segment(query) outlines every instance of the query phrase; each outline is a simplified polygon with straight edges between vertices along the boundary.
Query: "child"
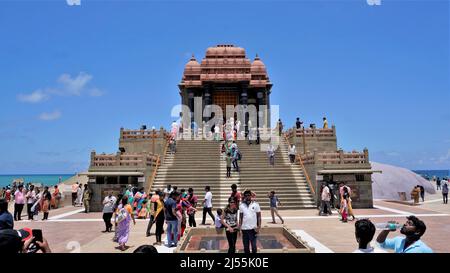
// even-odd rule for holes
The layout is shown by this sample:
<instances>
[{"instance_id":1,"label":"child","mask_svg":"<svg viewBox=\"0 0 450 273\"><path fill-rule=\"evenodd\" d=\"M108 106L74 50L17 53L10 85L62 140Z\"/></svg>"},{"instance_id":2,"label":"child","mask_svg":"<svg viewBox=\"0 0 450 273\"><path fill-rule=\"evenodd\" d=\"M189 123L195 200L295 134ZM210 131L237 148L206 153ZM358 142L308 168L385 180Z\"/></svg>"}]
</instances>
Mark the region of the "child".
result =
<instances>
[{"instance_id":1,"label":"child","mask_svg":"<svg viewBox=\"0 0 450 273\"><path fill-rule=\"evenodd\" d=\"M148 203L147 199L144 199L142 203L141 207L138 213L138 219L146 219L148 215L148 208L147 203Z\"/></svg>"},{"instance_id":2,"label":"child","mask_svg":"<svg viewBox=\"0 0 450 273\"><path fill-rule=\"evenodd\" d=\"M222 209L217 209L217 213L215 219L215 226L218 231L223 228L223 225L221 221L221 218L223 211Z\"/></svg>"}]
</instances>

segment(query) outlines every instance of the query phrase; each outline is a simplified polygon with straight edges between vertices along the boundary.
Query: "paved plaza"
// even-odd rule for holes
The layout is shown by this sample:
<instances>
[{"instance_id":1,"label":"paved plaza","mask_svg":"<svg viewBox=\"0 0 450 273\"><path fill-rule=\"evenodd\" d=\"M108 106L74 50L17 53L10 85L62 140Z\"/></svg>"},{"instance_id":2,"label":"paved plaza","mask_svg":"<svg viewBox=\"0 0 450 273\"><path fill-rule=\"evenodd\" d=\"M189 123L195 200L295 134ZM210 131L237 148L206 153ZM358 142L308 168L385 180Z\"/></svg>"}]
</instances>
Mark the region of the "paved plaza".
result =
<instances>
[{"instance_id":1,"label":"paved plaza","mask_svg":"<svg viewBox=\"0 0 450 273\"><path fill-rule=\"evenodd\" d=\"M50 212L50 221L27 221L15 222L15 229L26 227L42 229L51 247L53 252L67 253L71 252L92 253L98 252L105 253L122 253L116 248L117 244L112 241L113 233L102 233L105 227L102 218L102 213L93 213L85 214L80 207L64 207ZM427 195L425 202L417 206L395 202L375 200L373 209L354 209L357 218L370 218L374 223L385 222L389 220L395 220L403 224L406 216L414 214L425 222L427 226L426 234L421 239L436 252L450 252L450 245L448 239L450 235L450 206L442 204L441 194L439 193L434 195ZM331 216L318 216L318 211L314 209L306 209L304 210L282 210L281 214L285 220L285 225L299 235L319 252L329 252L342 253L354 251L357 247L354 235L354 222L341 223L336 212ZM128 243L129 249L123 252L132 252L139 246L145 244L152 244L156 241L154 236L146 237L145 233L148 220L137 220L136 226L132 226ZM263 225L272 226L269 211L263 211ZM160 252L169 252L173 250L165 247L157 247ZM201 213L197 213L197 224L201 221ZM400 232L392 232L389 237L397 236ZM211 218L206 221L211 223Z\"/></svg>"}]
</instances>

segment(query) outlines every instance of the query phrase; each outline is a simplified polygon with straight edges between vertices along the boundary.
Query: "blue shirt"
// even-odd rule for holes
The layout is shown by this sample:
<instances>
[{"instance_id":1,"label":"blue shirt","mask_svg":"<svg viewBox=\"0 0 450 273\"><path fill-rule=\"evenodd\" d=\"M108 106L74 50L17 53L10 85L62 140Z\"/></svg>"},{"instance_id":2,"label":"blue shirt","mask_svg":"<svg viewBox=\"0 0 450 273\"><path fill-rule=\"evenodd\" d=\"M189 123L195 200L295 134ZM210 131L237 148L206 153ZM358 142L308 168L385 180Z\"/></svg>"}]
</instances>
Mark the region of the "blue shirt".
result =
<instances>
[{"instance_id":1,"label":"blue shirt","mask_svg":"<svg viewBox=\"0 0 450 273\"><path fill-rule=\"evenodd\" d=\"M179 219L173 213L172 209L176 209L176 202L174 199L170 198L168 198L165 202L164 207L165 205L165 220L170 221L174 221Z\"/></svg>"},{"instance_id":2,"label":"blue shirt","mask_svg":"<svg viewBox=\"0 0 450 273\"><path fill-rule=\"evenodd\" d=\"M390 239L386 239L384 243L380 244L379 243L380 247L388 249L394 249L396 253L433 253L432 249L428 247L425 243L420 240L417 241L412 244L405 249L404 248L406 238L402 236L397 236L397 237Z\"/></svg>"},{"instance_id":3,"label":"blue shirt","mask_svg":"<svg viewBox=\"0 0 450 273\"><path fill-rule=\"evenodd\" d=\"M14 223L12 215L7 211L0 214L0 230L7 229L13 229Z\"/></svg>"},{"instance_id":4,"label":"blue shirt","mask_svg":"<svg viewBox=\"0 0 450 273\"><path fill-rule=\"evenodd\" d=\"M270 207L273 208L277 208L277 204L279 201L278 197L277 196L268 197L270 198Z\"/></svg>"}]
</instances>

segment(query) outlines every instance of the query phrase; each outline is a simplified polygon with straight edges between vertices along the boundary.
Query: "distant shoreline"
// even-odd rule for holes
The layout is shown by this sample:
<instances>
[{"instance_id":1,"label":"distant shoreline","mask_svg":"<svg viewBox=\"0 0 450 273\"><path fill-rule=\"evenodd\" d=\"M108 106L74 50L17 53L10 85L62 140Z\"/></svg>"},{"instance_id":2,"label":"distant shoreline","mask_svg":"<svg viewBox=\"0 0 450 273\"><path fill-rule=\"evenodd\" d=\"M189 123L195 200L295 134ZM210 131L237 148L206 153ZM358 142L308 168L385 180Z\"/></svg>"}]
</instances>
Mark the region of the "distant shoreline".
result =
<instances>
[{"instance_id":1,"label":"distant shoreline","mask_svg":"<svg viewBox=\"0 0 450 273\"><path fill-rule=\"evenodd\" d=\"M59 179L61 176L61 182L63 182L77 175L78 174L11 174L7 175L0 175L0 187L4 187L10 185L14 179L24 179L25 184L26 183L30 182L39 183L46 185L55 185L59 183Z\"/></svg>"}]
</instances>

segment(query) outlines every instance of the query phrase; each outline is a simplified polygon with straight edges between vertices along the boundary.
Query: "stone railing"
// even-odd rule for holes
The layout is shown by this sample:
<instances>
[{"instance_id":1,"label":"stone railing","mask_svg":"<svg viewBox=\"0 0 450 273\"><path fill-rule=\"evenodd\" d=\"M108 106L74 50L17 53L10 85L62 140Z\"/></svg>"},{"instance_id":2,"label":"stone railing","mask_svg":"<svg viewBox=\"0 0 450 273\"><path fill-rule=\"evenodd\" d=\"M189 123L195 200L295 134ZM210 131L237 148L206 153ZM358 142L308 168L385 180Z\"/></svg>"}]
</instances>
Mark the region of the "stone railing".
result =
<instances>
[{"instance_id":1,"label":"stone railing","mask_svg":"<svg viewBox=\"0 0 450 273\"><path fill-rule=\"evenodd\" d=\"M152 129L129 130L127 129L121 128L120 131L120 138L121 140L134 139L154 139L164 137L166 137L170 134L163 128L158 129L160 130Z\"/></svg>"},{"instance_id":2,"label":"stone railing","mask_svg":"<svg viewBox=\"0 0 450 273\"><path fill-rule=\"evenodd\" d=\"M332 153L328 152L318 153L309 153L301 155L301 159L304 165L313 164L369 164L368 150L364 149L362 153L358 152L354 152L346 153L342 150Z\"/></svg>"},{"instance_id":3,"label":"stone railing","mask_svg":"<svg viewBox=\"0 0 450 273\"><path fill-rule=\"evenodd\" d=\"M124 154L120 153L114 154L96 154L94 150L91 153L91 167L143 167L143 168L156 165L158 160L158 156L150 154Z\"/></svg>"},{"instance_id":4,"label":"stone railing","mask_svg":"<svg viewBox=\"0 0 450 273\"><path fill-rule=\"evenodd\" d=\"M288 130L285 135L289 138L294 137L335 137L336 135L336 130L334 125L329 129L318 128L312 129L313 128L297 129L293 128Z\"/></svg>"}]
</instances>

